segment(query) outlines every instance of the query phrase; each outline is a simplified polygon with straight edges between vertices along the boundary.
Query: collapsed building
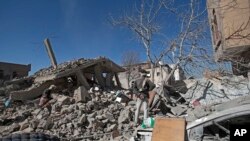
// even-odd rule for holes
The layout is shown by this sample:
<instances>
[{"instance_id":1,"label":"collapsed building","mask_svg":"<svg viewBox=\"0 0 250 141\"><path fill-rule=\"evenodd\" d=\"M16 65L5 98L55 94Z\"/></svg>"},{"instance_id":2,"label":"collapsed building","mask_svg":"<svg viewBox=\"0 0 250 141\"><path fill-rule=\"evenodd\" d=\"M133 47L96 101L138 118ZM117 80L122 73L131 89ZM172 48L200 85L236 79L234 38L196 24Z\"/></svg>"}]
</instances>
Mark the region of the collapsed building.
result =
<instances>
[{"instance_id":1,"label":"collapsed building","mask_svg":"<svg viewBox=\"0 0 250 141\"><path fill-rule=\"evenodd\" d=\"M172 135L165 133L178 130L179 137L175 136L168 137L174 140L184 140L186 136L185 132L188 131L188 137L193 138L204 135L193 133L196 128L204 123L197 123L199 119L207 116L213 118L215 112L219 112L228 107L233 107L226 103L246 95L246 98L233 102L238 106L242 106L243 100L248 100L249 90L249 80L240 76L223 76L215 78L209 78L182 80L184 82L175 87L167 86L158 87L156 90L160 98L156 102L151 104L149 108L150 116L155 118L156 123L154 128L143 129L140 127L133 127L134 112L136 108L134 100L127 95L128 90L121 88L121 83L117 74L126 70L105 57L100 57L95 59L81 59L70 61L60 64L55 68L51 67L42 69L37 72L32 76L6 81L3 87L0 88L0 110L1 114L0 119L0 136L4 138L14 138L14 135L19 134L23 135L29 133L42 133L59 137L60 140L144 140L160 140L164 137ZM48 89L53 85L52 98L44 108L38 105L40 97L44 90ZM10 107L4 107L4 98L11 96L13 102ZM122 92L122 101L117 101L118 94ZM211 134L209 137L216 137ZM223 138L228 138L228 136L223 136Z\"/></svg>"},{"instance_id":2,"label":"collapsed building","mask_svg":"<svg viewBox=\"0 0 250 141\"><path fill-rule=\"evenodd\" d=\"M14 79L6 82L5 86L1 87L1 102L0 111L1 109L0 124L1 136L4 136L14 132L42 132L63 137L67 139L78 136L77 138L83 138L87 135L87 138L95 138L100 139L99 135L94 135L91 133L104 133L103 129L106 127L107 133L118 127L117 120L121 123L124 122L128 122L129 115L123 115L131 111L130 109L126 109L117 103L115 105L114 99L115 93L110 90L120 89L120 82L117 73L125 70L109 59L102 57L94 59L80 59L59 64L55 69L51 67L40 70L31 76L18 79ZM51 101L50 108L39 108L38 101L43 92L52 86L55 87L52 94L53 100ZM10 97L13 101L10 108L4 108L4 97ZM72 131L68 131L66 126L71 126ZM123 108L127 112L125 113L119 113ZM60 131L62 125L65 126L63 132ZM85 134L80 134L87 129L89 130ZM95 117L99 115L98 121ZM84 123L87 126L83 126ZM102 110L106 109L105 112Z\"/></svg>"},{"instance_id":3,"label":"collapsed building","mask_svg":"<svg viewBox=\"0 0 250 141\"><path fill-rule=\"evenodd\" d=\"M186 80L179 67L176 72L176 77L172 79L175 82L168 86L162 85L156 89L159 99L149 107L150 116L155 118L155 123L154 127L144 129L132 126L134 117L135 107L135 102L133 98L126 95L129 84L126 80L126 70L107 58L101 57L94 59L80 59L63 63L58 65L51 46L47 38L45 44L52 66L48 68L42 69L31 76L5 81L0 90L0 138L12 138L12 135L28 133L43 133L56 136L63 140L155 140L159 141L167 139L175 141L194 140L229 140L229 124L238 122L247 123L250 118L249 104L250 84L247 78L240 76L218 76L209 78L193 79ZM248 23L248 19L242 18L242 16L229 16L232 14L236 15L242 12L249 15L249 8L242 9L238 11L227 9L220 9L225 1L208 0L211 31L213 38L213 45L217 60L237 60L243 56L243 63L249 63L249 43L246 39L235 42L238 39L229 39L227 36L233 35L231 29L233 25L228 26L224 23L230 23L231 20L241 22L234 25L238 26L242 23ZM171 65L166 65L157 67L154 75L159 83L168 75ZM43 107L39 107L39 99L45 90L51 88L52 93L50 101ZM5 105L6 98L10 98L14 101L9 105ZM246 70L239 68L244 73L233 72L238 75L246 75ZM117 98L122 92L121 100L119 102ZM242 34L249 33L249 30L244 30ZM239 5L247 5L245 0ZM142 64L141 67L147 67L149 64ZM246 25L244 29L249 29L249 24ZM222 10L230 10L229 13ZM135 78L139 76L135 73ZM220 17L224 14L225 18Z\"/></svg>"},{"instance_id":4,"label":"collapsed building","mask_svg":"<svg viewBox=\"0 0 250 141\"><path fill-rule=\"evenodd\" d=\"M23 76L28 76L28 74L31 69L31 65L29 64L30 65L17 64L4 62L0 62L0 82L1 82L0 86L4 81L9 80L16 78L25 77Z\"/></svg>"},{"instance_id":5,"label":"collapsed building","mask_svg":"<svg viewBox=\"0 0 250 141\"><path fill-rule=\"evenodd\" d=\"M116 73L120 72L125 70L110 60L106 58L101 57L96 59L81 59L74 61L72 61L57 65L57 69L53 69L52 67L45 69L43 69L37 72L32 76L24 79L19 80L15 80L8 82L9 84L22 83L21 81L25 81L30 78L33 82L31 86L23 90L14 91L9 94L16 100L28 100L36 98L42 94L43 90L47 89L51 85L58 85L67 87L67 79L69 78L75 81L75 86L81 86L83 89L88 90L95 84L99 85L103 88L114 88L115 86L120 87L120 83ZM116 83L112 80L114 76Z\"/></svg>"},{"instance_id":6,"label":"collapsed building","mask_svg":"<svg viewBox=\"0 0 250 141\"><path fill-rule=\"evenodd\" d=\"M122 138L126 140L131 138L135 129L131 125L133 122L133 114L135 110L135 103L126 96L126 90L122 89L118 74L126 70L105 57L100 57L95 59L80 59L67 62L46 68L40 70L33 75L17 79L7 80L0 89L0 112L2 113L0 117L0 124L1 136L6 136L10 134L37 132L45 133L51 135L55 135L65 140L98 139L109 140L116 137L119 141ZM40 98L44 91L51 88L53 85L52 94L52 98L47 107L40 107L38 104ZM157 101L152 107L159 106L161 110L160 113L167 114L171 107L167 107L164 102ZM159 93L168 94L166 101L176 100L181 96L177 97L175 93L166 93L159 88ZM127 100L120 103L116 101L117 96L116 93L122 91ZM10 98L12 101L10 107L4 103L6 98ZM156 113L154 112L151 107L151 113Z\"/></svg>"},{"instance_id":7,"label":"collapsed building","mask_svg":"<svg viewBox=\"0 0 250 141\"><path fill-rule=\"evenodd\" d=\"M0 89L0 136L4 139L15 139L16 137L29 136L32 138L39 138L36 136L56 136L60 140L152 140L165 140L165 138L176 141L182 141L186 138L204 140L204 133L197 134L195 131L200 129L203 124L199 119L209 117L213 121L214 113L220 112L222 117L224 112L230 112L235 110L219 112L226 107L230 107L229 102L234 103L238 106L242 106L242 99L231 102L231 100L244 96L248 99L249 92L249 80L240 76L222 76L210 77L207 72L205 78L197 79L186 79L181 68L177 69L167 85L163 85L164 78L169 75L171 69L171 65L159 65L155 70L154 76L157 84L156 90L156 95L149 95L149 115L155 119L155 123L154 127L144 129L140 127L133 126L134 113L136 109L135 97L129 96L129 84L127 81L127 73L128 69L121 67L109 59L104 57L100 57L93 59L85 59L83 58L58 64L57 63L52 49L49 40L45 40L47 50L51 63L50 67L41 69L32 75L16 79L5 81ZM138 68L140 67L150 72L149 64L144 63L135 66L132 72L133 79L139 78ZM45 105L41 107L39 101L44 92L51 89L51 98ZM165 134L177 131L179 136L172 136L175 134ZM208 136L213 139L218 137L212 134ZM5 105L8 98L13 102ZM224 133L221 138L228 138ZM246 108L243 105L242 110ZM217 133L217 130L212 132ZM249 112L243 111L247 114Z\"/></svg>"},{"instance_id":8,"label":"collapsed building","mask_svg":"<svg viewBox=\"0 0 250 141\"><path fill-rule=\"evenodd\" d=\"M118 76L120 79L121 84L122 88L128 89L130 86L131 81L132 81L140 77L139 70L142 69L143 69L151 73L152 75L150 78L151 80L154 79L154 83L159 85L163 82L165 82L165 78L169 75L170 71L172 70L174 65L173 64L167 65L169 64L164 64L161 62L154 68L154 72L152 73L151 64L150 62L146 62L144 63L140 63L129 66L124 66L124 68L126 71L119 73ZM183 69L179 66L177 66L177 68L174 72L174 74L168 82L165 83L171 85L179 81L183 80L185 79L185 75Z\"/></svg>"}]
</instances>

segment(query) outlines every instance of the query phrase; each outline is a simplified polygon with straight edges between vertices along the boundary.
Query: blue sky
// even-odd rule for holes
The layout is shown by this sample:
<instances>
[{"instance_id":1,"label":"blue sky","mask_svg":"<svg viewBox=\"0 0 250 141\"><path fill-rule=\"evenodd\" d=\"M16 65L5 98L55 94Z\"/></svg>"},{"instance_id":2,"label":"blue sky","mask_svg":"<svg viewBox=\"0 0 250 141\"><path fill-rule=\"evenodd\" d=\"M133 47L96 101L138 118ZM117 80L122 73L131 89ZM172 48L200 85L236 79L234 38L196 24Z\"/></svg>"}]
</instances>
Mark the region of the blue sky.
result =
<instances>
[{"instance_id":1,"label":"blue sky","mask_svg":"<svg viewBox=\"0 0 250 141\"><path fill-rule=\"evenodd\" d=\"M144 51L139 43L135 40L133 38L132 34L127 30L111 26L107 21L109 14L117 16L128 10L135 1L131 0L0 0L0 61L24 64L32 64L32 73L44 67L50 66L50 62L44 46L43 41L46 37L50 38L58 63L79 58L92 58L100 56L105 56L120 64L122 53L128 50L134 50L140 53L141 60L145 60Z\"/></svg>"},{"instance_id":2,"label":"blue sky","mask_svg":"<svg viewBox=\"0 0 250 141\"><path fill-rule=\"evenodd\" d=\"M112 27L107 21L108 14L117 14L122 13L132 3L128 0L119 1L115 0L104 1L100 0L0 0L0 60L2 61L25 64L32 63L32 73L43 67L48 67L50 64L43 42L46 37L50 37L57 60L60 63L66 61L83 57L84 58L91 58L101 56L106 56L118 63L120 63L122 51L123 52L127 50L140 49L137 42L132 39L129 31ZM140 57L144 60L143 56Z\"/></svg>"}]
</instances>

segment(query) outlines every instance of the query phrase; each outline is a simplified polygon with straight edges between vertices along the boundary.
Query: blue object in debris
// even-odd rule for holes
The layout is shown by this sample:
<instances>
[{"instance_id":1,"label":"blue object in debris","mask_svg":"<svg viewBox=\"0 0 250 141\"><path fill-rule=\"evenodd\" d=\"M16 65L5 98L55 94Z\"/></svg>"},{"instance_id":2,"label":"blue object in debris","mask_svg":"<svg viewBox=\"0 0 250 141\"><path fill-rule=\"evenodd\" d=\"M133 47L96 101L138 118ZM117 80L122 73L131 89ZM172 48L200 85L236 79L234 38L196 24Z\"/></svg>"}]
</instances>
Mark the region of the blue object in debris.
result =
<instances>
[{"instance_id":1,"label":"blue object in debris","mask_svg":"<svg viewBox=\"0 0 250 141\"><path fill-rule=\"evenodd\" d=\"M8 98L5 102L5 107L10 107L11 104L11 100L9 99Z\"/></svg>"},{"instance_id":2,"label":"blue object in debris","mask_svg":"<svg viewBox=\"0 0 250 141\"><path fill-rule=\"evenodd\" d=\"M123 92L118 90L116 93L116 97L121 97L122 93Z\"/></svg>"}]
</instances>

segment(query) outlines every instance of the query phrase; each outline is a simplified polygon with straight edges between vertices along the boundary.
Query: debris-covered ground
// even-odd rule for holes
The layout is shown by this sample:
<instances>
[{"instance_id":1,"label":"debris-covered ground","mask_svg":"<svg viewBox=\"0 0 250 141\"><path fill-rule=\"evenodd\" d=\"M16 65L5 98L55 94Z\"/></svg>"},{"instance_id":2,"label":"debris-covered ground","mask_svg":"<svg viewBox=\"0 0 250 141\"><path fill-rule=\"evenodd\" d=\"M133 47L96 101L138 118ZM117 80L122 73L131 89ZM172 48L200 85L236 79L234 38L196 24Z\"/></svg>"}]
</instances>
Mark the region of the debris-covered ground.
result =
<instances>
[{"instance_id":1,"label":"debris-covered ground","mask_svg":"<svg viewBox=\"0 0 250 141\"><path fill-rule=\"evenodd\" d=\"M110 92L95 92L91 93L91 98L86 102L77 102L71 97L58 94L53 94L53 98L46 107L42 108L38 107L39 99L31 101L21 102L14 102L10 108L3 109L1 106L0 126L0 130L1 136L8 135L12 133L27 132L41 132L53 135L56 135L62 139L69 140L81 140L85 139L98 140L110 140L112 136L113 138L118 137L120 141L123 138L127 140L131 137L133 132L133 128L131 123L133 116L132 114L135 109L131 106L125 106L115 101L115 94Z\"/></svg>"},{"instance_id":2,"label":"debris-covered ground","mask_svg":"<svg viewBox=\"0 0 250 141\"><path fill-rule=\"evenodd\" d=\"M137 138L136 133L139 126L134 124L134 113L136 109L134 98L127 95L128 91L119 87L119 79L114 85L113 80L108 76L115 76L117 72L123 71L121 67L117 66L109 60L103 58L99 59L81 59L74 61L60 64L57 69L50 68L46 68L39 71L32 76L13 80L5 82L0 89L0 138L2 138L19 133L38 133L55 136L62 140L129 140L133 137ZM248 96L230 103L231 100L249 95L249 83L248 79L240 76L224 77L209 79L206 78L185 80L181 83L176 83L172 86L158 86L155 90L158 94L151 97L154 99L149 108L149 117L155 117L184 118L188 122L193 122L203 117L210 115L223 109L231 108L230 105L241 105L242 100L249 100ZM51 94L49 101L41 106L41 98L46 90L50 90ZM120 95L121 101L117 100L118 94L124 95ZM102 73L106 73L106 77L103 79ZM5 103L9 99L13 100L9 103ZM140 124L143 116L141 116Z\"/></svg>"},{"instance_id":3,"label":"debris-covered ground","mask_svg":"<svg viewBox=\"0 0 250 141\"><path fill-rule=\"evenodd\" d=\"M111 91L111 86L113 90L118 89L109 83L100 82L104 80L98 73L118 72L123 69L108 60L104 58L98 58L96 59L81 59L64 63L58 65L57 69L49 68L42 69L32 76L10 81L1 86L0 91L0 114L0 136L3 137L14 133L33 132L44 133L57 136L64 140L82 140L86 139L95 140L109 140L116 137L120 140L130 138L133 132L132 119L134 108L131 106L124 105L115 101L116 97L116 91ZM40 105L40 98L46 89L52 90L50 101L44 105ZM87 78L86 73L82 73L82 70L86 71L93 79L93 75L99 75L96 81ZM8 98L13 100L7 106L6 103ZM84 89L87 87L92 87L88 90ZM106 66L113 65L110 67Z\"/></svg>"}]
</instances>

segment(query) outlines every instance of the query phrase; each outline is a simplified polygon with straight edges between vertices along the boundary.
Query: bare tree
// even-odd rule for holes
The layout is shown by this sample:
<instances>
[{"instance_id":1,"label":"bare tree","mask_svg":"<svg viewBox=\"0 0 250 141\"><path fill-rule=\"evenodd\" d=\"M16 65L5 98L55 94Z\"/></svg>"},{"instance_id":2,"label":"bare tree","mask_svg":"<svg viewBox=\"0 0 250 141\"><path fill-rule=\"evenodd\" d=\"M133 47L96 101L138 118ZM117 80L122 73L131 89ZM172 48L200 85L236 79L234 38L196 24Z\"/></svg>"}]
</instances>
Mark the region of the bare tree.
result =
<instances>
[{"instance_id":1,"label":"bare tree","mask_svg":"<svg viewBox=\"0 0 250 141\"><path fill-rule=\"evenodd\" d=\"M206 35L207 27L207 19L205 15L206 9L201 7L201 2L197 0L190 0L187 4L174 8L173 8L176 3L164 4L164 8L173 13L176 18L180 21L178 28L179 32L176 37L170 40L166 47L165 51L163 51L158 59L160 60L162 56L167 56L172 60L174 65L169 75L164 79L166 83L171 77L178 66L182 66L184 69L191 68L191 70L196 69L199 67L204 68L209 61L210 57L209 49L204 42L208 39Z\"/></svg>"},{"instance_id":2,"label":"bare tree","mask_svg":"<svg viewBox=\"0 0 250 141\"><path fill-rule=\"evenodd\" d=\"M166 77L164 82L168 82L179 65L186 68L195 67L202 65L201 61L211 59L210 54L207 50L208 48L204 44L203 40L211 39L206 37L206 32L208 31L208 27L205 7L202 8L200 7L201 3L199 0L191 0L187 3L179 4L172 0L141 0L140 6L135 7L135 12L131 15L124 14L121 18L114 19L111 17L112 24L121 26L126 27L132 31L136 36L142 44L145 50L147 56L147 60L151 62L152 76L154 76L154 67L158 65L158 62L164 58L168 58L167 63L175 64L171 71L169 75ZM154 43L156 39L165 44L162 44L161 51L154 51L160 43ZM172 32L174 27L177 33ZM170 21L169 18L169 17L176 22ZM169 36L169 32L174 34L170 35ZM169 27L168 29L163 27ZM165 21L168 21L166 24Z\"/></svg>"},{"instance_id":3,"label":"bare tree","mask_svg":"<svg viewBox=\"0 0 250 141\"><path fill-rule=\"evenodd\" d=\"M136 36L142 44L147 56L147 60L151 63L151 69L153 69L155 64L155 63L152 56L151 49L153 37L159 31L159 27L157 24L157 16L163 5L164 4L160 1L155 2L154 0L153 0L149 2L145 0L142 0L139 7L135 6L135 13L132 15L128 15L126 14L117 20L113 19L113 17L111 17L111 22L113 25L117 25L126 27L132 31ZM153 76L155 75L150 75Z\"/></svg>"},{"instance_id":4,"label":"bare tree","mask_svg":"<svg viewBox=\"0 0 250 141\"><path fill-rule=\"evenodd\" d=\"M139 57L139 53L134 51L127 51L123 53L121 60L122 65L126 68L126 78L128 83L128 87L130 82L133 78L133 75L132 74L134 67L135 64L137 64L141 62Z\"/></svg>"}]
</instances>

